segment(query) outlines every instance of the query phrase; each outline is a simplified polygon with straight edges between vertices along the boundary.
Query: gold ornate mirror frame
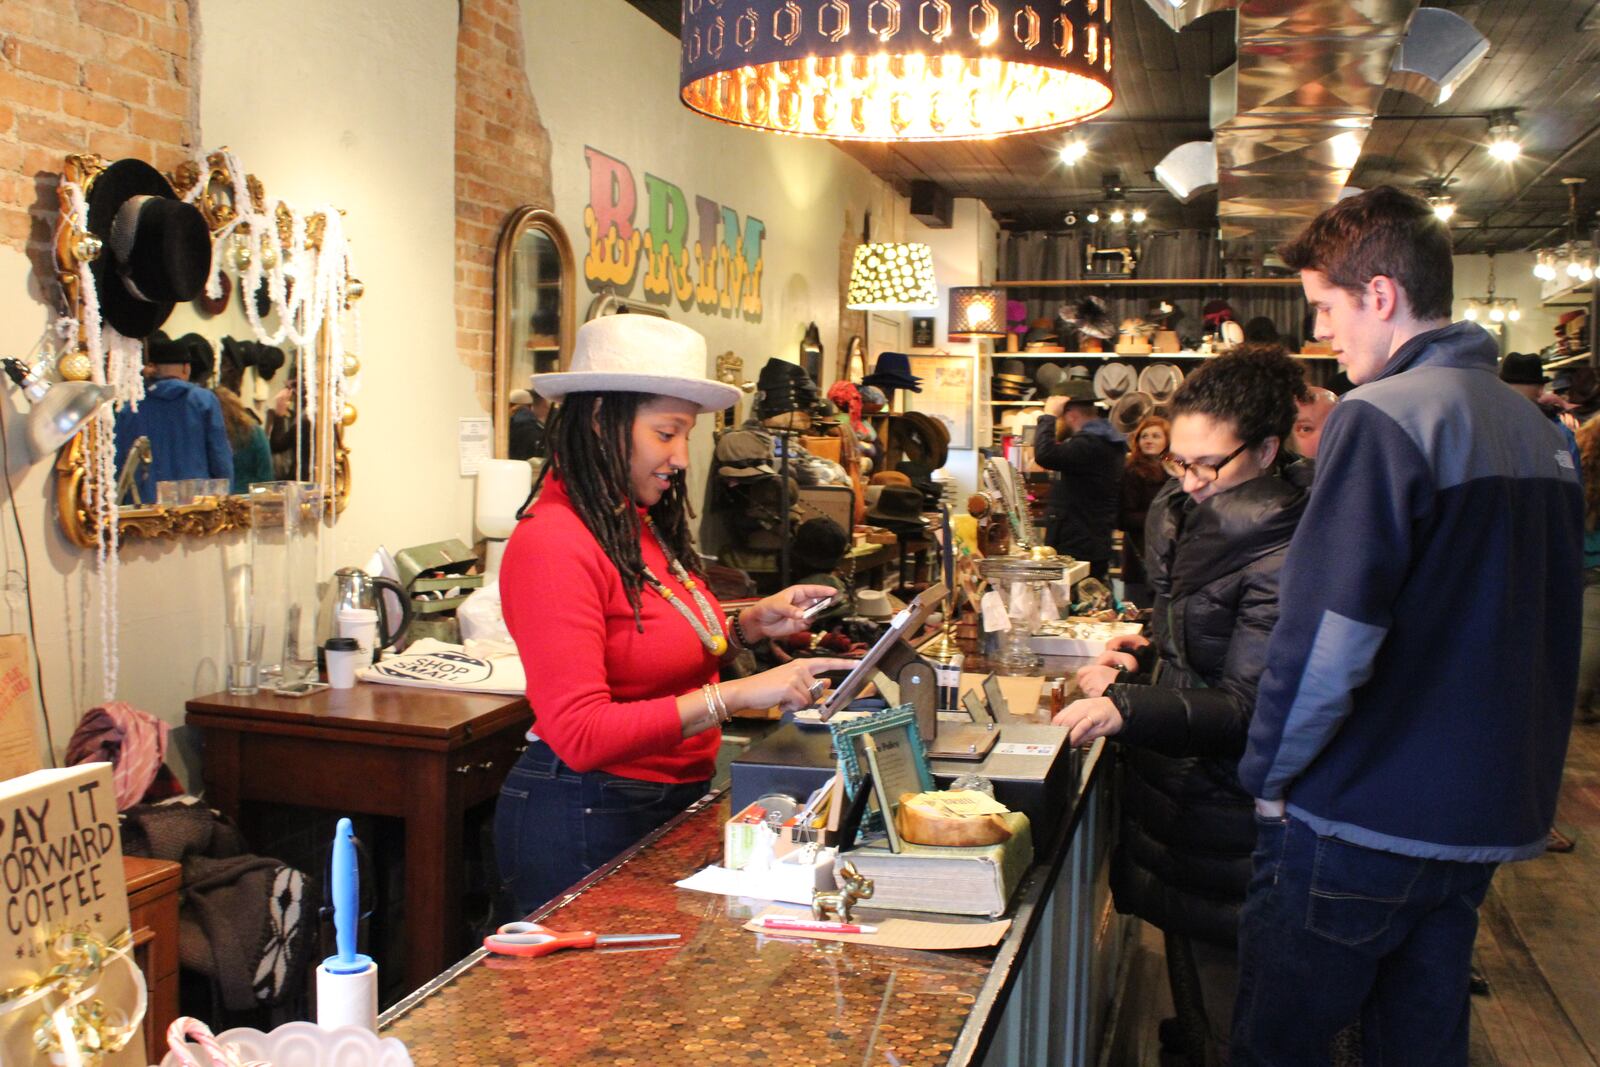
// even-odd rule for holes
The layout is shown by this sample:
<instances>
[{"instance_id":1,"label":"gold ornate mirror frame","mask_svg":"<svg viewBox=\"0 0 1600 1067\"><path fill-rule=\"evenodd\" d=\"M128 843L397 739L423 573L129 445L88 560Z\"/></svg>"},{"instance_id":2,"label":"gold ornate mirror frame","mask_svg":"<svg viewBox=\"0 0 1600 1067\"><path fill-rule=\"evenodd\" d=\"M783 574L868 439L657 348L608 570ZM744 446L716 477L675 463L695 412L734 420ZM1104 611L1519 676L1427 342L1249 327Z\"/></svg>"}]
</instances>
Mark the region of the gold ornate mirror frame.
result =
<instances>
[{"instance_id":1,"label":"gold ornate mirror frame","mask_svg":"<svg viewBox=\"0 0 1600 1067\"><path fill-rule=\"evenodd\" d=\"M189 504L117 508L119 540L211 536L250 525L249 497L239 494L220 497L202 497ZM98 442L98 427L92 423L59 450L55 463L57 513L65 537L81 547L96 546L95 507L87 466ZM213 234L213 244L238 215L234 198L234 179L225 149L208 154L204 166L188 160L169 176L176 191L186 199L201 181L204 185L193 197ZM329 487L336 515L345 509L350 489L349 450L344 441L344 428L355 421L355 409L347 404L330 425L327 413L320 414L312 434L312 470L328 470L326 452L332 450L332 483ZM62 224L58 229L55 254L68 315L84 322L84 299L79 272L80 261L100 253L99 241ZM62 215L70 218L67 183L75 184L86 197L96 177L110 164L102 156L68 155L60 194ZM333 368L328 333L339 324L325 322L318 334L315 355L321 376L330 372L352 374L361 366L355 353L347 353L341 368ZM57 371L65 380L88 380L93 372L87 349L81 341L76 349L60 354ZM278 244L288 247L296 223L292 210L279 201L273 216ZM327 220L322 212L306 215L304 228L307 247L321 251ZM265 212L267 199L258 177L249 173L244 180L255 213ZM347 281L346 309L363 293L360 281L352 278ZM231 233L248 235L248 222L239 222Z\"/></svg>"},{"instance_id":2,"label":"gold ornate mirror frame","mask_svg":"<svg viewBox=\"0 0 1600 1067\"><path fill-rule=\"evenodd\" d=\"M552 243L559 259L556 343L558 369L567 369L572 355L575 328L574 313L575 272L573 250L567 235L559 220L550 211L532 206L521 206L508 215L497 244L495 263L493 398L494 455L505 458L509 451L509 393L514 388L528 388L528 382L512 382L513 346L518 335L513 318L515 314L528 312L530 307L519 303L519 279L514 277L514 262L519 244L526 235L533 232L543 233ZM547 281L541 277L536 284L543 286Z\"/></svg>"}]
</instances>

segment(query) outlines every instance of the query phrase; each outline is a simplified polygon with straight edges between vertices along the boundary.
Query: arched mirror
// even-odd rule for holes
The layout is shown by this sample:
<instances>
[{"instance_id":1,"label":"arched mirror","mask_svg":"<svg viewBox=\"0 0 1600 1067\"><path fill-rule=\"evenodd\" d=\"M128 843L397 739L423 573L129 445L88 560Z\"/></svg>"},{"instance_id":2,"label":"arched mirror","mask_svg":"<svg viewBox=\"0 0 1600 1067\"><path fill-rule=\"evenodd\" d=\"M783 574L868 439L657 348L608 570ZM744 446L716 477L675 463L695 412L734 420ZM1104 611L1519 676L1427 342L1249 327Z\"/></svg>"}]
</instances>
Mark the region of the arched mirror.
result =
<instances>
[{"instance_id":1,"label":"arched mirror","mask_svg":"<svg viewBox=\"0 0 1600 1067\"><path fill-rule=\"evenodd\" d=\"M554 215L545 210L526 205L510 213L497 245L495 281L494 402L495 456L525 460L542 455L542 414L522 402L538 399L514 394L530 391L531 375L565 369L571 357L575 325L573 305L574 277L573 253L567 235Z\"/></svg>"}]
</instances>

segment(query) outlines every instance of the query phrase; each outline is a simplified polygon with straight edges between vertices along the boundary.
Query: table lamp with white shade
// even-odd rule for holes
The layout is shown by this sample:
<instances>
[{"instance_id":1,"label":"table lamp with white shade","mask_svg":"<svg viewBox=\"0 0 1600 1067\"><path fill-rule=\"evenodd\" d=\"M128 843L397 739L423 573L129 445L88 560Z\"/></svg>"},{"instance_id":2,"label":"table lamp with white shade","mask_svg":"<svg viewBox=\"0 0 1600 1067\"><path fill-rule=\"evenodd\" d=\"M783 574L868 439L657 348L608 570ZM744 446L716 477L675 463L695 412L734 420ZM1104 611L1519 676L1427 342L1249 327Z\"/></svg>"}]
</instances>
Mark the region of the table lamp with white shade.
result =
<instances>
[{"instance_id":1,"label":"table lamp with white shade","mask_svg":"<svg viewBox=\"0 0 1600 1067\"><path fill-rule=\"evenodd\" d=\"M481 461L477 477L475 508L475 520L478 530L486 540L485 575L492 575L498 572L507 541L517 524L517 513L528 497L539 461L486 459Z\"/></svg>"}]
</instances>

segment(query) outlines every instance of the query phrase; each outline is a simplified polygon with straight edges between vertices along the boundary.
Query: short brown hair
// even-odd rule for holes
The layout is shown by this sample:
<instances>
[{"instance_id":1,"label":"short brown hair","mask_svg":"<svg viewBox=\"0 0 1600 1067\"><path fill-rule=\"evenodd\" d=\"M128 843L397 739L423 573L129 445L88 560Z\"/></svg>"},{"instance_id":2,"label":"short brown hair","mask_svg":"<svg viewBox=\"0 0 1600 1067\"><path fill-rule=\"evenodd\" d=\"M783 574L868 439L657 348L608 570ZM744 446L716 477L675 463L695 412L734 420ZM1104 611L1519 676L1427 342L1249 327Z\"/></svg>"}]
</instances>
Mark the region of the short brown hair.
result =
<instances>
[{"instance_id":1,"label":"short brown hair","mask_svg":"<svg viewBox=\"0 0 1600 1067\"><path fill-rule=\"evenodd\" d=\"M1419 319L1448 318L1451 314L1453 287L1452 245L1447 228L1425 201L1385 184L1338 203L1318 216L1292 241L1280 248L1280 254L1291 269L1320 271L1335 285L1360 298L1371 278L1381 275L1394 279L1406 296L1412 314Z\"/></svg>"}]
</instances>

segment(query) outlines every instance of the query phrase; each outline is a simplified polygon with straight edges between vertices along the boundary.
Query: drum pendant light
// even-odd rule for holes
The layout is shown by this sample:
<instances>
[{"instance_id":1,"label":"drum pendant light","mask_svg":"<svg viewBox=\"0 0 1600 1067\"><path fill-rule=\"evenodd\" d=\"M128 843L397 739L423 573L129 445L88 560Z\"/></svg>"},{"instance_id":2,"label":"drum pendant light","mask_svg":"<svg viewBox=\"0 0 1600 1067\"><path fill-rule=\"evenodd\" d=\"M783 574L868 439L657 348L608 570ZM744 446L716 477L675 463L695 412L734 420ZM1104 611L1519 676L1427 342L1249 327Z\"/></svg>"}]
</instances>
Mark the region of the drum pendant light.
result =
<instances>
[{"instance_id":1,"label":"drum pendant light","mask_svg":"<svg viewBox=\"0 0 1600 1067\"><path fill-rule=\"evenodd\" d=\"M842 140L887 141L980 139L1065 126L1098 115L1112 103L1112 0L683 0L680 96L687 107L720 121L762 130Z\"/></svg>"}]
</instances>

